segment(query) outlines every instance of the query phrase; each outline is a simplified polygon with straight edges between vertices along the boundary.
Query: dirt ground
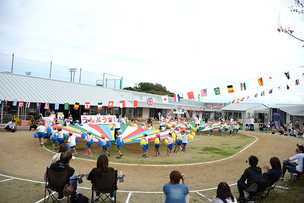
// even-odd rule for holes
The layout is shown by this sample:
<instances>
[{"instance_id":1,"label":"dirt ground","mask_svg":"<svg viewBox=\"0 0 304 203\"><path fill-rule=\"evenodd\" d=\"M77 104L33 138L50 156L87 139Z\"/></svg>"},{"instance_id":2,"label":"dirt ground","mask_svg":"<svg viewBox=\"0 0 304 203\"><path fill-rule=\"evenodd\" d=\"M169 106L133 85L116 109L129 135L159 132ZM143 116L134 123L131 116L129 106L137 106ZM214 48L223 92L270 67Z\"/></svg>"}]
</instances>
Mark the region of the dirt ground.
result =
<instances>
[{"instance_id":1,"label":"dirt ground","mask_svg":"<svg viewBox=\"0 0 304 203\"><path fill-rule=\"evenodd\" d=\"M304 143L303 139L270 134L242 131L243 134L251 135L259 138L254 144L234 157L228 159L210 163L204 163L191 165L169 166L130 165L124 165L110 162L110 166L119 171L123 171L125 175L125 179L124 183L119 184L119 190L134 191L162 191L162 186L169 181L169 175L172 170L179 170L187 176L186 183L190 190L199 190L209 188L217 187L218 183L224 181L230 184L236 183L243 172L248 166L245 162L250 155L256 155L259 159L259 166L262 167L262 161L269 165L269 159L275 155L281 160L294 156L297 143ZM9 133L0 131L0 142L1 146L0 151L1 156L0 173L11 176L38 181L43 181L43 179L46 168L50 166L53 153L39 146L38 140L33 138L33 133L26 131L18 131L14 133ZM76 174L88 174L92 168L96 166L97 155L95 161L83 160L77 159L71 162L71 167L75 168ZM81 187L90 187L89 181L84 181Z\"/></svg>"}]
</instances>

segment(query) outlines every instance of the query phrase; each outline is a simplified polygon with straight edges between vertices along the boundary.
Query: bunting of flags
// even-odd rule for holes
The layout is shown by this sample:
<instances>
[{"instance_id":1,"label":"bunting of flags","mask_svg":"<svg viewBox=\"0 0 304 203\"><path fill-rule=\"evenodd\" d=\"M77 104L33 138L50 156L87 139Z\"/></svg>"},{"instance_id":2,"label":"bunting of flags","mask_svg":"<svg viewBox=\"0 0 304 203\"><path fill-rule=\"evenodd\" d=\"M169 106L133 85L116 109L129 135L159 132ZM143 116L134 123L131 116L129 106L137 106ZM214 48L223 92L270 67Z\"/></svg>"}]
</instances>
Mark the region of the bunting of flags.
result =
<instances>
[{"instance_id":1,"label":"bunting of flags","mask_svg":"<svg viewBox=\"0 0 304 203\"><path fill-rule=\"evenodd\" d=\"M259 85L262 86L263 86L263 80L264 79L260 78L257 80Z\"/></svg>"},{"instance_id":2,"label":"bunting of flags","mask_svg":"<svg viewBox=\"0 0 304 203\"><path fill-rule=\"evenodd\" d=\"M78 110L79 108L79 103L76 102L74 106L74 110Z\"/></svg>"},{"instance_id":3,"label":"bunting of flags","mask_svg":"<svg viewBox=\"0 0 304 203\"><path fill-rule=\"evenodd\" d=\"M227 86L228 92L229 93L234 93L233 85L229 85Z\"/></svg>"},{"instance_id":4,"label":"bunting of flags","mask_svg":"<svg viewBox=\"0 0 304 203\"><path fill-rule=\"evenodd\" d=\"M270 89L269 92L269 94L272 94L273 90L274 89Z\"/></svg>"},{"instance_id":5,"label":"bunting of flags","mask_svg":"<svg viewBox=\"0 0 304 203\"><path fill-rule=\"evenodd\" d=\"M31 102L27 102L26 104L26 108L30 108L30 106Z\"/></svg>"},{"instance_id":6,"label":"bunting of flags","mask_svg":"<svg viewBox=\"0 0 304 203\"><path fill-rule=\"evenodd\" d=\"M168 99L168 95L164 96L162 96L162 102L164 103L168 103L169 102Z\"/></svg>"},{"instance_id":7,"label":"bunting of flags","mask_svg":"<svg viewBox=\"0 0 304 203\"><path fill-rule=\"evenodd\" d=\"M22 108L23 106L23 101L19 101L19 108Z\"/></svg>"},{"instance_id":8,"label":"bunting of flags","mask_svg":"<svg viewBox=\"0 0 304 203\"><path fill-rule=\"evenodd\" d=\"M180 102L180 98L179 94L175 94L174 97L174 102Z\"/></svg>"},{"instance_id":9,"label":"bunting of flags","mask_svg":"<svg viewBox=\"0 0 304 203\"><path fill-rule=\"evenodd\" d=\"M296 86L300 84L299 79L297 79L296 78L295 83Z\"/></svg>"},{"instance_id":10,"label":"bunting of flags","mask_svg":"<svg viewBox=\"0 0 304 203\"><path fill-rule=\"evenodd\" d=\"M102 108L102 104L104 103L100 102L98 104L98 110L101 110Z\"/></svg>"},{"instance_id":11,"label":"bunting of flags","mask_svg":"<svg viewBox=\"0 0 304 203\"><path fill-rule=\"evenodd\" d=\"M120 108L125 108L125 100L121 100L120 103Z\"/></svg>"},{"instance_id":12,"label":"bunting of flags","mask_svg":"<svg viewBox=\"0 0 304 203\"><path fill-rule=\"evenodd\" d=\"M108 108L112 108L114 105L114 101L109 101L108 104Z\"/></svg>"},{"instance_id":13,"label":"bunting of flags","mask_svg":"<svg viewBox=\"0 0 304 203\"><path fill-rule=\"evenodd\" d=\"M36 108L37 109L41 109L41 102L38 102Z\"/></svg>"},{"instance_id":14,"label":"bunting of flags","mask_svg":"<svg viewBox=\"0 0 304 203\"><path fill-rule=\"evenodd\" d=\"M194 94L192 90L191 92L189 92L187 93L188 97L189 100L194 99Z\"/></svg>"},{"instance_id":15,"label":"bunting of flags","mask_svg":"<svg viewBox=\"0 0 304 203\"><path fill-rule=\"evenodd\" d=\"M64 110L69 110L69 103L64 103Z\"/></svg>"},{"instance_id":16,"label":"bunting of flags","mask_svg":"<svg viewBox=\"0 0 304 203\"><path fill-rule=\"evenodd\" d=\"M17 106L17 101L18 103L17 99L14 99L13 102L13 106Z\"/></svg>"},{"instance_id":17,"label":"bunting of flags","mask_svg":"<svg viewBox=\"0 0 304 203\"><path fill-rule=\"evenodd\" d=\"M201 96L203 97L207 97L207 89L202 89L201 92Z\"/></svg>"},{"instance_id":18,"label":"bunting of flags","mask_svg":"<svg viewBox=\"0 0 304 203\"><path fill-rule=\"evenodd\" d=\"M55 103L55 107L54 110L59 110L59 103Z\"/></svg>"},{"instance_id":19,"label":"bunting of flags","mask_svg":"<svg viewBox=\"0 0 304 203\"><path fill-rule=\"evenodd\" d=\"M289 71L284 73L289 81L290 78Z\"/></svg>"},{"instance_id":20,"label":"bunting of flags","mask_svg":"<svg viewBox=\"0 0 304 203\"><path fill-rule=\"evenodd\" d=\"M246 90L246 86L245 81L244 83L240 83L240 87L241 91Z\"/></svg>"},{"instance_id":21,"label":"bunting of flags","mask_svg":"<svg viewBox=\"0 0 304 203\"><path fill-rule=\"evenodd\" d=\"M221 88L218 87L214 88L215 95L220 95L220 89Z\"/></svg>"},{"instance_id":22,"label":"bunting of flags","mask_svg":"<svg viewBox=\"0 0 304 203\"><path fill-rule=\"evenodd\" d=\"M133 104L134 108L138 106L138 100L134 100L134 106Z\"/></svg>"},{"instance_id":23,"label":"bunting of flags","mask_svg":"<svg viewBox=\"0 0 304 203\"><path fill-rule=\"evenodd\" d=\"M90 102L85 102L84 110L85 108L85 110L89 110L90 108Z\"/></svg>"}]
</instances>

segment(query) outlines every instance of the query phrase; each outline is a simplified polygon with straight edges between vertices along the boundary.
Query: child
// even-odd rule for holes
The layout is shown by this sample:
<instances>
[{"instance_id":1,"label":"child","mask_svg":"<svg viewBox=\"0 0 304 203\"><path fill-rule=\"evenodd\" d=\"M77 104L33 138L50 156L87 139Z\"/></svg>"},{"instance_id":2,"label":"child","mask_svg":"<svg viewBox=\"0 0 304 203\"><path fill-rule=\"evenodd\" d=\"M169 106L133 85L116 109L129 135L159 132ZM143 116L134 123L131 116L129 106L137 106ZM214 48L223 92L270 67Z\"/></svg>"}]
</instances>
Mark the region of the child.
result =
<instances>
[{"instance_id":1,"label":"child","mask_svg":"<svg viewBox=\"0 0 304 203\"><path fill-rule=\"evenodd\" d=\"M173 153L178 153L178 152L182 145L185 134L185 133L184 129L181 133L180 135L179 133L179 138L176 143L175 149L174 149Z\"/></svg>"},{"instance_id":2,"label":"child","mask_svg":"<svg viewBox=\"0 0 304 203\"><path fill-rule=\"evenodd\" d=\"M159 156L160 152L159 150L160 148L160 134L156 134L155 139L154 143L155 141L155 147L154 152L155 150L155 156Z\"/></svg>"},{"instance_id":3,"label":"child","mask_svg":"<svg viewBox=\"0 0 304 203\"><path fill-rule=\"evenodd\" d=\"M134 123L134 127L138 128L137 123L139 121L135 120Z\"/></svg>"},{"instance_id":4,"label":"child","mask_svg":"<svg viewBox=\"0 0 304 203\"><path fill-rule=\"evenodd\" d=\"M79 120L76 120L76 121L75 125L79 126L80 123Z\"/></svg>"},{"instance_id":5,"label":"child","mask_svg":"<svg viewBox=\"0 0 304 203\"><path fill-rule=\"evenodd\" d=\"M187 131L187 133L185 133L182 143L182 151L185 152L186 151L186 147L188 142L188 135L190 131Z\"/></svg>"},{"instance_id":6,"label":"child","mask_svg":"<svg viewBox=\"0 0 304 203\"><path fill-rule=\"evenodd\" d=\"M222 125L220 125L219 129L218 127L218 132L217 136L221 136L222 129Z\"/></svg>"},{"instance_id":7,"label":"child","mask_svg":"<svg viewBox=\"0 0 304 203\"><path fill-rule=\"evenodd\" d=\"M142 129L143 129L147 128L145 127L145 123L142 123Z\"/></svg>"},{"instance_id":8,"label":"child","mask_svg":"<svg viewBox=\"0 0 304 203\"><path fill-rule=\"evenodd\" d=\"M41 122L40 120L39 125L36 130L35 133L38 132L38 136L39 142L41 147L43 147L43 144L44 132L46 129L45 125L44 127L42 120Z\"/></svg>"},{"instance_id":9,"label":"child","mask_svg":"<svg viewBox=\"0 0 304 203\"><path fill-rule=\"evenodd\" d=\"M148 152L149 144L147 134L145 131L143 134L142 140L143 138L145 141L145 146L144 144L142 148L143 152L143 156L141 157L147 158L148 156Z\"/></svg>"},{"instance_id":10,"label":"child","mask_svg":"<svg viewBox=\"0 0 304 203\"><path fill-rule=\"evenodd\" d=\"M229 129L229 126L227 124L225 127L225 136L227 136L227 133Z\"/></svg>"},{"instance_id":11,"label":"child","mask_svg":"<svg viewBox=\"0 0 304 203\"><path fill-rule=\"evenodd\" d=\"M213 125L211 123L210 127L210 131L208 135L209 137L210 135L213 136Z\"/></svg>"},{"instance_id":12,"label":"child","mask_svg":"<svg viewBox=\"0 0 304 203\"><path fill-rule=\"evenodd\" d=\"M148 130L152 130L152 128L151 124L148 124Z\"/></svg>"},{"instance_id":13,"label":"child","mask_svg":"<svg viewBox=\"0 0 304 203\"><path fill-rule=\"evenodd\" d=\"M58 133L58 148L59 150L59 146L63 143L64 143L64 137L63 132L61 127L57 127Z\"/></svg>"},{"instance_id":14,"label":"child","mask_svg":"<svg viewBox=\"0 0 304 203\"><path fill-rule=\"evenodd\" d=\"M118 153L118 156L116 158L120 159L123 155L120 150L122 149L123 141L122 142L122 137L121 133L122 135L122 130L118 130L117 133L116 138L117 136L116 143L117 143L117 147L116 149Z\"/></svg>"},{"instance_id":15,"label":"child","mask_svg":"<svg viewBox=\"0 0 304 203\"><path fill-rule=\"evenodd\" d=\"M168 140L167 149L167 154L165 155L170 156L173 154L171 154L171 150L173 149L173 139L172 134L170 131L169 136L167 139Z\"/></svg>"},{"instance_id":16,"label":"child","mask_svg":"<svg viewBox=\"0 0 304 203\"><path fill-rule=\"evenodd\" d=\"M92 139L91 135L92 133L90 130L85 133L83 131L82 134L83 132L86 136L86 142L87 140L86 147L86 154L85 152L84 156L88 156L88 152L90 153L89 157L93 157L93 155L90 149L90 148L92 144Z\"/></svg>"},{"instance_id":17,"label":"child","mask_svg":"<svg viewBox=\"0 0 304 203\"><path fill-rule=\"evenodd\" d=\"M234 128L234 135L236 136L238 132L239 128L239 124L237 123L235 123Z\"/></svg>"},{"instance_id":18,"label":"child","mask_svg":"<svg viewBox=\"0 0 304 203\"><path fill-rule=\"evenodd\" d=\"M232 133L234 128L232 123L230 123L230 136L232 136Z\"/></svg>"},{"instance_id":19,"label":"child","mask_svg":"<svg viewBox=\"0 0 304 203\"><path fill-rule=\"evenodd\" d=\"M108 157L112 155L108 152L107 153L107 149L108 147L107 142L105 138L106 136L104 134L100 137L103 138L101 140L103 148L103 152L105 155L105 152L108 156Z\"/></svg>"},{"instance_id":20,"label":"child","mask_svg":"<svg viewBox=\"0 0 304 203\"><path fill-rule=\"evenodd\" d=\"M57 129L57 125L53 125L52 128L53 128L52 131L52 140L51 141L52 145L52 149L50 150L55 151L55 143L57 139L57 135L58 133Z\"/></svg>"},{"instance_id":21,"label":"child","mask_svg":"<svg viewBox=\"0 0 304 203\"><path fill-rule=\"evenodd\" d=\"M71 130L69 133L68 143L70 147L70 149L73 149L74 151L73 155L76 155L77 153L75 146L76 146L76 137Z\"/></svg>"}]
</instances>

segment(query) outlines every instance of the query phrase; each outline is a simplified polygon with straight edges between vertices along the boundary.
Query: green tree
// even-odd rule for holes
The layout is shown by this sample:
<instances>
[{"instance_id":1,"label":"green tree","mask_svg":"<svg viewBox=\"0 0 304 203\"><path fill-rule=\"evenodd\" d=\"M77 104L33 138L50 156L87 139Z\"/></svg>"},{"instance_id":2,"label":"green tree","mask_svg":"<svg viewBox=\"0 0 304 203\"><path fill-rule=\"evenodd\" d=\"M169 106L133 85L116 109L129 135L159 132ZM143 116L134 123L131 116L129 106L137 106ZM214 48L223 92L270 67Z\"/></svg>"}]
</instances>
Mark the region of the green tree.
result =
<instances>
[{"instance_id":1,"label":"green tree","mask_svg":"<svg viewBox=\"0 0 304 203\"><path fill-rule=\"evenodd\" d=\"M142 92L154 94L163 95L167 95L172 97L174 96L174 92L171 92L166 89L166 87L161 85L162 84L145 82L141 82L132 87L125 87L124 90L126 90Z\"/></svg>"}]
</instances>

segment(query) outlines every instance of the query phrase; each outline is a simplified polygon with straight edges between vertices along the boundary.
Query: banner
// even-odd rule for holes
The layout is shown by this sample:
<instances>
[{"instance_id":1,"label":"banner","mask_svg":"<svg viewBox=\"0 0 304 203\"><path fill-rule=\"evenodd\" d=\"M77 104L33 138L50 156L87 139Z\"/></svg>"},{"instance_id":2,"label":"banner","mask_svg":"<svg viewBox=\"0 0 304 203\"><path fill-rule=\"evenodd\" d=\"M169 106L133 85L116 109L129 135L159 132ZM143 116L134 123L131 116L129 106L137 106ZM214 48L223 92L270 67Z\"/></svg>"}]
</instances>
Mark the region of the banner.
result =
<instances>
[{"instance_id":1,"label":"banner","mask_svg":"<svg viewBox=\"0 0 304 203\"><path fill-rule=\"evenodd\" d=\"M64 113L62 112L57 112L57 120L61 123L59 124L63 124L64 120Z\"/></svg>"},{"instance_id":2,"label":"banner","mask_svg":"<svg viewBox=\"0 0 304 203\"><path fill-rule=\"evenodd\" d=\"M116 120L116 116L115 115L111 116L103 115L98 116L96 115L81 115L81 122L82 124L86 124L86 121L90 119L91 120L90 123L93 124L114 124ZM97 121L100 120L100 122ZM112 122L109 121L112 120Z\"/></svg>"}]
</instances>

